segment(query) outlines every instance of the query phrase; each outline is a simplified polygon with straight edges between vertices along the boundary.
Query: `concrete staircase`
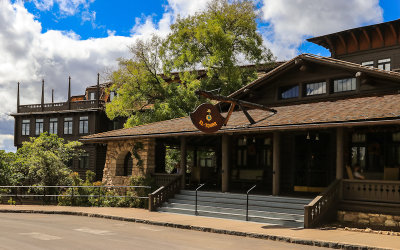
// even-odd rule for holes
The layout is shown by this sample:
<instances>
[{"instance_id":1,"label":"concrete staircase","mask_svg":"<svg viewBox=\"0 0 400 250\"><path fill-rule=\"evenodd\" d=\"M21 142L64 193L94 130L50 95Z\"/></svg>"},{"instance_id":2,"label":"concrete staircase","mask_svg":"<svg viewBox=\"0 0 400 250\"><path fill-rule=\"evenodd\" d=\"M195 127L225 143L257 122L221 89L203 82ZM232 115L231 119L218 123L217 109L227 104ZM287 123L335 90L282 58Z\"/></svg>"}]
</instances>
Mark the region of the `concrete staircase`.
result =
<instances>
[{"instance_id":1,"label":"concrete staircase","mask_svg":"<svg viewBox=\"0 0 400 250\"><path fill-rule=\"evenodd\" d=\"M278 196L249 195L249 221L265 223L267 224L295 228L302 228L304 223L304 205L309 203L312 199L297 198ZM198 215L202 216L222 218L238 220L246 220L246 195L242 194L211 192L202 192L198 191ZM195 213L195 191L181 190L180 194L175 195L175 197L166 202L157 211L194 215Z\"/></svg>"}]
</instances>

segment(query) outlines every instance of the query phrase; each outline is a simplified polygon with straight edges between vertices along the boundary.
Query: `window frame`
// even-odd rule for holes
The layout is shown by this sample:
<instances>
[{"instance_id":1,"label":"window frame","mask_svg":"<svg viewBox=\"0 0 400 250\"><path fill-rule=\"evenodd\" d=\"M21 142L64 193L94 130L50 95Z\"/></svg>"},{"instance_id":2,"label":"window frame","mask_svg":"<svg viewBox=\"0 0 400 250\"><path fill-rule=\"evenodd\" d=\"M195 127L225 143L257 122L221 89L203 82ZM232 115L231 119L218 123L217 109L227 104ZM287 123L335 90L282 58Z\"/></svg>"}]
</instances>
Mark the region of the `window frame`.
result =
<instances>
[{"instance_id":1,"label":"window frame","mask_svg":"<svg viewBox=\"0 0 400 250\"><path fill-rule=\"evenodd\" d=\"M299 84L295 84L293 85L289 85L280 87L278 93L278 99L281 100L295 99L300 97L300 93L299 92L300 88ZM287 97L283 96L285 95L286 92ZM294 94L293 96L291 95Z\"/></svg>"},{"instance_id":2,"label":"window frame","mask_svg":"<svg viewBox=\"0 0 400 250\"><path fill-rule=\"evenodd\" d=\"M383 59L379 59L377 62L377 68L382 70L391 71L391 58L385 58Z\"/></svg>"},{"instance_id":3,"label":"window frame","mask_svg":"<svg viewBox=\"0 0 400 250\"><path fill-rule=\"evenodd\" d=\"M85 152L81 154L79 158L79 165L78 165L80 169L89 169L89 153L87 152Z\"/></svg>"},{"instance_id":4,"label":"window frame","mask_svg":"<svg viewBox=\"0 0 400 250\"><path fill-rule=\"evenodd\" d=\"M79 119L79 134L88 134L89 132L89 117L87 116L81 116Z\"/></svg>"},{"instance_id":5,"label":"window frame","mask_svg":"<svg viewBox=\"0 0 400 250\"><path fill-rule=\"evenodd\" d=\"M30 119L23 119L21 123L21 135L24 136L29 136L30 134Z\"/></svg>"},{"instance_id":6,"label":"window frame","mask_svg":"<svg viewBox=\"0 0 400 250\"><path fill-rule=\"evenodd\" d=\"M40 119L35 119L35 135L38 136L44 132L44 119L42 118L38 118Z\"/></svg>"},{"instance_id":7,"label":"window frame","mask_svg":"<svg viewBox=\"0 0 400 250\"><path fill-rule=\"evenodd\" d=\"M318 82L314 82L306 83L304 86L304 93L306 97L312 96L323 95L328 93L327 88L328 85L326 81L322 81ZM319 91L315 93L312 92L321 88L319 87L310 92L308 91L309 85L317 85L321 84L323 93Z\"/></svg>"},{"instance_id":8,"label":"window frame","mask_svg":"<svg viewBox=\"0 0 400 250\"><path fill-rule=\"evenodd\" d=\"M57 136L58 132L58 118L50 118L49 121L49 134L56 134Z\"/></svg>"},{"instance_id":9,"label":"window frame","mask_svg":"<svg viewBox=\"0 0 400 250\"><path fill-rule=\"evenodd\" d=\"M332 88L332 92L335 93L340 93L353 91L357 90L357 79L354 77L349 77L351 78L346 78L334 79L333 81ZM351 89L347 89L349 83L347 81L351 79L350 88ZM339 82L341 85L341 90L339 90L339 85L338 87ZM346 88L344 91L344 87L346 83ZM345 81L346 79L346 82L343 81ZM354 85L354 89L353 87Z\"/></svg>"},{"instance_id":10,"label":"window frame","mask_svg":"<svg viewBox=\"0 0 400 250\"><path fill-rule=\"evenodd\" d=\"M63 128L64 135L72 135L73 133L73 118L71 117L65 117L64 120L64 130Z\"/></svg>"}]
</instances>

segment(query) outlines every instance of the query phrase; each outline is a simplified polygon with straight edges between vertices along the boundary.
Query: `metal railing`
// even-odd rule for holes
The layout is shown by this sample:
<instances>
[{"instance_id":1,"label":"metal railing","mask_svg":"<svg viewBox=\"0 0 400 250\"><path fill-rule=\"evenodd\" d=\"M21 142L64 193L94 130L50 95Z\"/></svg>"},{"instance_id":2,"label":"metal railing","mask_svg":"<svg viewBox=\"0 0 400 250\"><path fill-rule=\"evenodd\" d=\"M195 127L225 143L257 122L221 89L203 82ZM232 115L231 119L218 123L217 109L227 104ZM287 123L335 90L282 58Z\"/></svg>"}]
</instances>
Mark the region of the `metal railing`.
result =
<instances>
[{"instance_id":1,"label":"metal railing","mask_svg":"<svg viewBox=\"0 0 400 250\"><path fill-rule=\"evenodd\" d=\"M255 185L251 187L246 193L246 221L248 221L248 212L249 208L248 210L249 206L249 193L258 185Z\"/></svg>"},{"instance_id":2,"label":"metal railing","mask_svg":"<svg viewBox=\"0 0 400 250\"><path fill-rule=\"evenodd\" d=\"M121 198L144 199L148 199L148 196L137 196L127 195L127 191L133 189L135 190L139 188L148 189L152 188L149 186L109 186L103 185L101 186L0 186L0 196L1 202L3 197L7 197L14 198L14 202L18 201L23 204L24 199L32 198L36 201L42 200L42 204L46 204L46 202L52 201L56 201L55 197L56 198L63 197L67 197L71 198L71 205L75 204L76 199L85 197L86 198L98 198L98 206L100 206L102 198ZM115 193L111 195L104 191L109 191L111 190L115 191ZM80 193L85 191L89 191L89 194L82 194ZM123 192L120 191L123 189Z\"/></svg>"},{"instance_id":3,"label":"metal railing","mask_svg":"<svg viewBox=\"0 0 400 250\"><path fill-rule=\"evenodd\" d=\"M197 210L198 204L198 190L202 188L206 183L202 183L204 184L201 184L196 188L195 193L195 213L196 217L198 214L198 210L197 212L198 208Z\"/></svg>"}]
</instances>

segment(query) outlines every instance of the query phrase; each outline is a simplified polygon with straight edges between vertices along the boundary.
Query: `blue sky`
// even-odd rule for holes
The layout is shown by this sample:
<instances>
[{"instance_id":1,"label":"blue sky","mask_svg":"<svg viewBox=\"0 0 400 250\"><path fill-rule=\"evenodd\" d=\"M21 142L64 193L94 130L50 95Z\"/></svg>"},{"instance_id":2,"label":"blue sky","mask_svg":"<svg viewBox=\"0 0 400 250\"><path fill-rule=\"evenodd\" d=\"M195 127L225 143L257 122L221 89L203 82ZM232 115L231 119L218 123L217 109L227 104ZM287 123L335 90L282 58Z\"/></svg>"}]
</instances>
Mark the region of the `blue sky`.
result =
<instances>
[{"instance_id":1,"label":"blue sky","mask_svg":"<svg viewBox=\"0 0 400 250\"><path fill-rule=\"evenodd\" d=\"M117 68L117 58L130 56L128 47L138 39L147 39L153 32L165 37L168 33L169 27L179 15L184 17L204 9L209 0L78 0L0 0L0 56L0 98L3 102L0 108L0 149L13 150L13 135L14 119L8 115L16 110L16 84L21 81L21 104L39 103L41 80L45 78L45 102L50 101L51 89L55 89L55 101L66 101L68 75L72 77L72 95L82 94L85 87L96 83L96 74L100 72L102 81L107 80L107 73ZM278 60L287 60L301 53L312 53L329 57L328 50L304 41L307 38L335 32L356 27L394 20L400 18L400 1L396 0L255 0L256 10L259 14L258 29L263 38L267 47L271 49Z\"/></svg>"}]
</instances>

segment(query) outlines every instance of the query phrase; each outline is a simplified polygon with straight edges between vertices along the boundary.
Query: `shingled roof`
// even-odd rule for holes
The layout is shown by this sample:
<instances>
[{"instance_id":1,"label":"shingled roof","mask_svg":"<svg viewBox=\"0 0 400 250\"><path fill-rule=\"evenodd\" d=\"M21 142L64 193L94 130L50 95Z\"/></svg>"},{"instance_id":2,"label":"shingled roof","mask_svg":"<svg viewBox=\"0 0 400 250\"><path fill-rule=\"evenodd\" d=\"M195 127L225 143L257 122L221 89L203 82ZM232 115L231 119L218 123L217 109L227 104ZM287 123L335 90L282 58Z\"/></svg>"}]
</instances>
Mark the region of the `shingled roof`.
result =
<instances>
[{"instance_id":1,"label":"shingled roof","mask_svg":"<svg viewBox=\"0 0 400 250\"><path fill-rule=\"evenodd\" d=\"M400 94L387 94L389 95L363 97L339 100L310 103L287 106L274 107L278 112L275 114L260 110L250 110L249 113L257 123L250 125L244 114L240 110L233 113L227 125L215 134L248 132L271 131L290 129L325 127L334 127L354 125L377 124L400 124ZM81 139L81 141L88 142L99 142L118 139L118 140L139 137L160 137L182 135L199 135L204 133L196 129L192 123L189 117L185 117L175 119L157 122L145 125L86 136Z\"/></svg>"}]
</instances>

